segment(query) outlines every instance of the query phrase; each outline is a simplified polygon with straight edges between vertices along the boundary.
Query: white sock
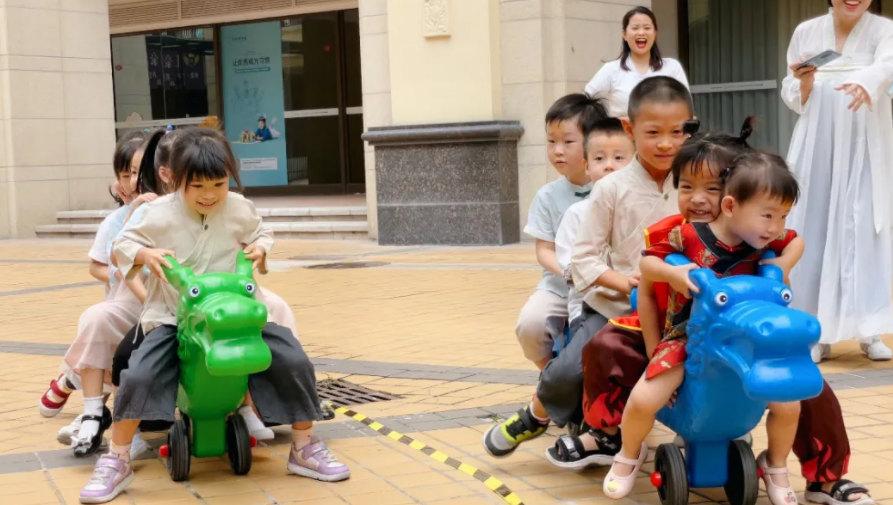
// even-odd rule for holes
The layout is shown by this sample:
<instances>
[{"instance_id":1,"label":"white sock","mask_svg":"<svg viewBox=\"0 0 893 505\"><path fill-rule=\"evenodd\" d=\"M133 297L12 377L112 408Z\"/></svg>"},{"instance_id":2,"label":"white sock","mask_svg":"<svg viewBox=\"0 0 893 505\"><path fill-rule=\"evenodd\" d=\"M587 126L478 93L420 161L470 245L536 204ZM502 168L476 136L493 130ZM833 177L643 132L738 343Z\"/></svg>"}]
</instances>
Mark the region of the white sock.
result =
<instances>
[{"instance_id":1,"label":"white sock","mask_svg":"<svg viewBox=\"0 0 893 505\"><path fill-rule=\"evenodd\" d=\"M101 419L103 413L104 399L102 396L93 398L84 398L84 416L96 416ZM100 421L84 420L82 423L77 436L77 440L85 442L89 441L98 433L100 426ZM73 440L73 444L78 443Z\"/></svg>"},{"instance_id":2,"label":"white sock","mask_svg":"<svg viewBox=\"0 0 893 505\"><path fill-rule=\"evenodd\" d=\"M131 444L121 445L117 445L112 442L110 445L110 450L109 454L115 456L120 459L124 459L126 461L130 461L131 457L130 454L131 448Z\"/></svg>"},{"instance_id":3,"label":"white sock","mask_svg":"<svg viewBox=\"0 0 893 505\"><path fill-rule=\"evenodd\" d=\"M531 416L541 424L547 424L550 422L550 418L548 416L544 418L541 418L535 415L534 410L534 405L532 401L529 406L529 411Z\"/></svg>"}]
</instances>

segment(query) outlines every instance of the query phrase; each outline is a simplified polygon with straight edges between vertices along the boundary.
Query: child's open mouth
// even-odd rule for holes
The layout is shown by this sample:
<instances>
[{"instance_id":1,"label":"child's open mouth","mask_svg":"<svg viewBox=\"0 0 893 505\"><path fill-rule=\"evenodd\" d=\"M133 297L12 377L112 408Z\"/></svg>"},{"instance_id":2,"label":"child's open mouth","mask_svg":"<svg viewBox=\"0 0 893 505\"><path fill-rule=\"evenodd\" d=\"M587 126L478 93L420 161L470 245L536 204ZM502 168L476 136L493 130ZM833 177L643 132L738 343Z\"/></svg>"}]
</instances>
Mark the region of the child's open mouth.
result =
<instances>
[{"instance_id":1,"label":"child's open mouth","mask_svg":"<svg viewBox=\"0 0 893 505\"><path fill-rule=\"evenodd\" d=\"M854 10L858 8L861 5L862 1L860 0L848 0L844 2L845 6L850 10Z\"/></svg>"},{"instance_id":2,"label":"child's open mouth","mask_svg":"<svg viewBox=\"0 0 893 505\"><path fill-rule=\"evenodd\" d=\"M203 207L204 208L210 208L217 204L216 200L215 202L208 203L202 202L197 202L199 206Z\"/></svg>"}]
</instances>

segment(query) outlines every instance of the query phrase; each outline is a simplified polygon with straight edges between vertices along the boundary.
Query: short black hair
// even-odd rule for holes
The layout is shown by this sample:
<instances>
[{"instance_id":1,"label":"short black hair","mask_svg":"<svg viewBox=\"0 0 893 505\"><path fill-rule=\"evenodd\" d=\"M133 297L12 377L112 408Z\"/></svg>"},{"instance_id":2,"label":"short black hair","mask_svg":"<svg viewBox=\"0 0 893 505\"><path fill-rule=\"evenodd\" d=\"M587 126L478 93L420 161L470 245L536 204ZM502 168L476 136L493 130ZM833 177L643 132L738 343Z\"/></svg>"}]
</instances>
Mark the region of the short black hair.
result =
<instances>
[{"instance_id":1,"label":"short black hair","mask_svg":"<svg viewBox=\"0 0 893 505\"><path fill-rule=\"evenodd\" d=\"M692 133L691 137L687 139L673 160L671 169L674 187L678 189L682 173L689 173L695 176L710 171L713 166L719 176L719 171L730 166L739 156L752 150L747 141L753 131L754 117L750 116L745 120L738 137L724 132Z\"/></svg>"},{"instance_id":2,"label":"short black hair","mask_svg":"<svg viewBox=\"0 0 893 505\"><path fill-rule=\"evenodd\" d=\"M133 157L143 146L147 138L146 132L139 130L126 133L120 138L116 145L113 155L113 168L116 180L124 170L129 170ZM124 205L124 201L109 188L109 193L115 202L120 206Z\"/></svg>"},{"instance_id":3,"label":"short black hair","mask_svg":"<svg viewBox=\"0 0 893 505\"><path fill-rule=\"evenodd\" d=\"M644 104L648 102L668 103L679 102L684 103L692 115L694 110L693 100L691 94L684 84L674 78L666 76L655 76L643 80L633 90L630 95L628 109L629 120L634 122Z\"/></svg>"},{"instance_id":4,"label":"short black hair","mask_svg":"<svg viewBox=\"0 0 893 505\"><path fill-rule=\"evenodd\" d=\"M585 138L598 122L608 117L607 109L602 99L590 97L583 93L573 93L560 98L552 104L547 113L545 119L546 125L572 120L576 122Z\"/></svg>"},{"instance_id":5,"label":"short black hair","mask_svg":"<svg viewBox=\"0 0 893 505\"><path fill-rule=\"evenodd\" d=\"M621 135L625 136L626 134L621 121L617 118L611 117L607 117L595 123L586 136L584 140L584 157L588 157L588 146L592 137L597 134L609 136L616 135Z\"/></svg>"},{"instance_id":6,"label":"short black hair","mask_svg":"<svg viewBox=\"0 0 893 505\"><path fill-rule=\"evenodd\" d=\"M795 204L799 198L800 192L799 186L795 177L782 157L776 154L757 151L751 151L740 156L734 161L729 168L723 170L721 174L724 185L724 196L731 196L742 204L759 195L765 194L772 198L778 199L785 204Z\"/></svg>"},{"instance_id":7,"label":"short black hair","mask_svg":"<svg viewBox=\"0 0 893 505\"><path fill-rule=\"evenodd\" d=\"M242 186L237 163L230 144L220 132L207 128L190 128L179 133L175 139L171 155L172 184L178 188L189 184L195 180L215 180L230 177L238 190L242 191Z\"/></svg>"},{"instance_id":8,"label":"short black hair","mask_svg":"<svg viewBox=\"0 0 893 505\"><path fill-rule=\"evenodd\" d=\"M157 147L167 131L163 130L155 130L151 135L143 147L144 152L137 180L137 188L140 194L151 193L159 194L160 180L157 174L157 169L155 165L155 161L157 154Z\"/></svg>"}]
</instances>

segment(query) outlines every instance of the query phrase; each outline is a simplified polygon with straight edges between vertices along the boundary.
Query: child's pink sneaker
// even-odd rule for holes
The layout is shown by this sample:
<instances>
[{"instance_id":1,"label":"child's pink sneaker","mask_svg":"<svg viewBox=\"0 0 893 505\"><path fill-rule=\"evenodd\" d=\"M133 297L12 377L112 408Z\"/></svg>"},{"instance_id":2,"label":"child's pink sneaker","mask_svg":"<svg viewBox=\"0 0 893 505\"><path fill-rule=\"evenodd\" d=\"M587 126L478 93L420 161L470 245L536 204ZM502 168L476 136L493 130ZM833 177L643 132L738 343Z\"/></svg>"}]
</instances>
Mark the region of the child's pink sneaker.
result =
<instances>
[{"instance_id":1,"label":"child's pink sneaker","mask_svg":"<svg viewBox=\"0 0 893 505\"><path fill-rule=\"evenodd\" d=\"M50 386L40 399L39 410L42 416L49 418L56 416L63 408L70 396L73 387L68 387L67 380L62 373L58 377L50 382Z\"/></svg>"},{"instance_id":2,"label":"child's pink sneaker","mask_svg":"<svg viewBox=\"0 0 893 505\"><path fill-rule=\"evenodd\" d=\"M84 504L99 504L111 501L121 493L133 479L133 472L130 462L110 454L101 457L97 462L90 480L79 495L80 502Z\"/></svg>"},{"instance_id":3,"label":"child's pink sneaker","mask_svg":"<svg viewBox=\"0 0 893 505\"><path fill-rule=\"evenodd\" d=\"M302 448L298 449L292 443L288 465L289 472L298 475L326 482L333 482L345 480L350 477L350 469L342 463L338 462L334 455L319 437L311 437L311 442Z\"/></svg>"}]
</instances>

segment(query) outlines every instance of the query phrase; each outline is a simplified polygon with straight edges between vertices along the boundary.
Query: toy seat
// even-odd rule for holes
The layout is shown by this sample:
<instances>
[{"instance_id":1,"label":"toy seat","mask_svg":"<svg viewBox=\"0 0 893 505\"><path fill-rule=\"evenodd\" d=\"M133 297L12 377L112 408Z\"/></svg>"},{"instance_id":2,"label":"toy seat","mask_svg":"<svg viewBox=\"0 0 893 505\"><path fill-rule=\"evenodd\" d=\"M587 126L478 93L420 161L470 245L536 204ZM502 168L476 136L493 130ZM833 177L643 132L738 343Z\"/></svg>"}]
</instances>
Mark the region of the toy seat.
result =
<instances>
[{"instance_id":1,"label":"toy seat","mask_svg":"<svg viewBox=\"0 0 893 505\"><path fill-rule=\"evenodd\" d=\"M251 448L257 443L249 434L244 419L236 412L248 392L248 375L265 371L271 365L271 353L261 334L267 320L267 310L263 303L254 299L258 286L254 283L252 262L239 252L235 273L212 273L196 276L191 269L180 266L174 258L166 257L173 268L164 270L166 277L180 294L177 318L180 366L180 383L177 402L181 417L168 432L167 442L158 452L167 459L168 470L173 481L183 481L189 477L191 457L212 457L228 454L232 471L238 475L246 475L251 469Z\"/></svg>"},{"instance_id":2,"label":"toy seat","mask_svg":"<svg viewBox=\"0 0 893 505\"><path fill-rule=\"evenodd\" d=\"M732 441L756 428L770 402L788 402L805 400L819 395L823 387L822 375L809 356L809 347L819 340L821 329L816 317L788 307L793 295L782 283L782 271L775 266L761 266L757 276L736 276L719 279L711 269L704 268L692 271L690 276L701 292L695 293L687 330L688 336L685 380L679 390L674 408L663 408L657 415L658 419L685 440L685 457L674 444L662 444L657 451L652 482L657 488L663 505L684 505L688 503L689 488L724 487L731 505L753 505L757 499L759 478L753 451L744 441ZM666 261L675 266L690 262L682 255L670 255Z\"/></svg>"}]
</instances>

